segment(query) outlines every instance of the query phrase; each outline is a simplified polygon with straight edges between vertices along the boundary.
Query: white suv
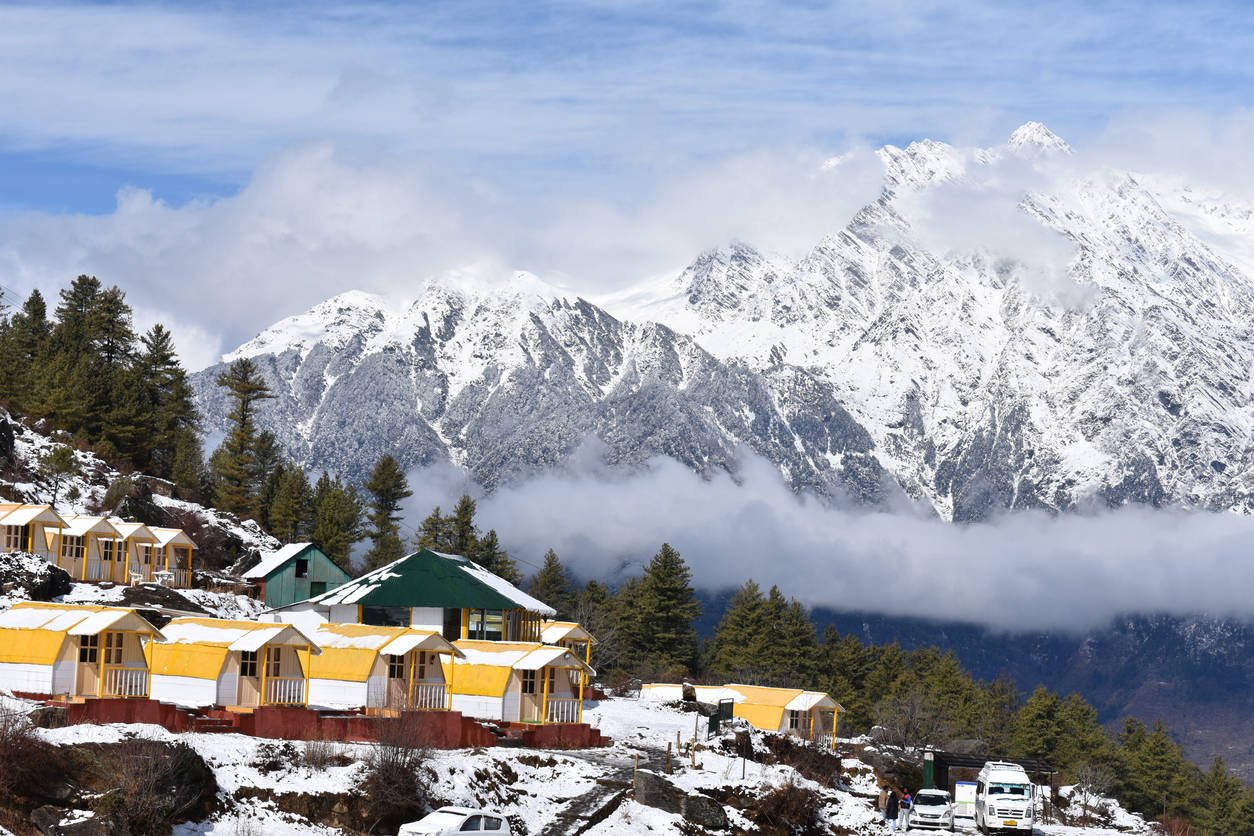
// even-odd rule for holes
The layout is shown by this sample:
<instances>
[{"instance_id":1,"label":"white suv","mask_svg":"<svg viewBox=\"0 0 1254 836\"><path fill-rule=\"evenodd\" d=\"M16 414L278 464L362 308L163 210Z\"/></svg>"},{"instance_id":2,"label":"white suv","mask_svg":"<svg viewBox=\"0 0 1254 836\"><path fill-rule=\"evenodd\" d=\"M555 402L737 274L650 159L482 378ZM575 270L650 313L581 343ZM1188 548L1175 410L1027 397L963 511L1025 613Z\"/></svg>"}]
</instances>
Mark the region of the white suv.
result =
<instances>
[{"instance_id":1,"label":"white suv","mask_svg":"<svg viewBox=\"0 0 1254 836\"><path fill-rule=\"evenodd\" d=\"M399 828L398 836L444 836L469 832L480 833L490 833L496 836L512 836L510 824L503 816L487 811L456 807L443 807L416 822L405 824Z\"/></svg>"},{"instance_id":2,"label":"white suv","mask_svg":"<svg viewBox=\"0 0 1254 836\"><path fill-rule=\"evenodd\" d=\"M937 789L921 789L913 797L907 824L907 829L928 828L954 830L954 808L949 791Z\"/></svg>"}]
</instances>

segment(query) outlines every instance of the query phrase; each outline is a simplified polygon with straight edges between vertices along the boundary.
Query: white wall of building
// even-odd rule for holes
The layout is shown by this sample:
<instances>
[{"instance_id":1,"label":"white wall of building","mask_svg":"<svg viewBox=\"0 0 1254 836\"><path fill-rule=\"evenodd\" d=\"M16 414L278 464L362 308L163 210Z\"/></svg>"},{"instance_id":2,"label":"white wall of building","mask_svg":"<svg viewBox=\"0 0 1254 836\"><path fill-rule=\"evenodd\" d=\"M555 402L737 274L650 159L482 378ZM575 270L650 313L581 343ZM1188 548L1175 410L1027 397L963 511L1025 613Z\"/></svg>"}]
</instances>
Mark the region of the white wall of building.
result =
<instances>
[{"instance_id":1,"label":"white wall of building","mask_svg":"<svg viewBox=\"0 0 1254 836\"><path fill-rule=\"evenodd\" d=\"M482 719L497 720L505 719L502 713L502 699L498 697L452 694L450 698L450 710L461 712L465 716Z\"/></svg>"},{"instance_id":2,"label":"white wall of building","mask_svg":"<svg viewBox=\"0 0 1254 836\"><path fill-rule=\"evenodd\" d=\"M425 607L412 607L410 626L416 629L428 630L437 633L443 633L443 608Z\"/></svg>"},{"instance_id":3,"label":"white wall of building","mask_svg":"<svg viewBox=\"0 0 1254 836\"><path fill-rule=\"evenodd\" d=\"M184 706L195 707L214 705L217 701L217 680L192 677L152 674L150 685L150 699ZM226 704L233 704L234 698Z\"/></svg>"},{"instance_id":4,"label":"white wall of building","mask_svg":"<svg viewBox=\"0 0 1254 836\"><path fill-rule=\"evenodd\" d=\"M58 693L54 688L53 666L47 665L16 663L0 663L0 689L50 695ZM73 683L71 678L71 688Z\"/></svg>"}]
</instances>

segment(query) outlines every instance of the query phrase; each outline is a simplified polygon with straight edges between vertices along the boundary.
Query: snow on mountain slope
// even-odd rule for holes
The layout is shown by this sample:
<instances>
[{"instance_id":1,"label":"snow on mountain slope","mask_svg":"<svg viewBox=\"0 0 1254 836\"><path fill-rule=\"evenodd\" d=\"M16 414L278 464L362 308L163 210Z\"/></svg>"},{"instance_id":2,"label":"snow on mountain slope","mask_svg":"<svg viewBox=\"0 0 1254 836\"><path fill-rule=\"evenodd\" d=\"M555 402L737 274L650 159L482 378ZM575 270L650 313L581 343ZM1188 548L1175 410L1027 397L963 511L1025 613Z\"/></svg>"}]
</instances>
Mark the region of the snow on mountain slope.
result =
<instances>
[{"instance_id":1,"label":"snow on mountain slope","mask_svg":"<svg viewBox=\"0 0 1254 836\"><path fill-rule=\"evenodd\" d=\"M590 437L601 440L608 464L634 466L663 453L703 473L736 469L739 447L772 460L792 486L877 504L902 491L950 519L970 521L1007 508L1061 508L1134 502L1250 512L1254 485L1246 439L1254 421L1249 378L1254 297L1246 232L1254 214L1239 202L1114 170L1082 171L1068 145L1040 123L1028 123L995 149L959 149L930 139L880 150L885 187L881 197L796 260L762 253L746 242L703 253L678 273L589 302L521 273L503 289L447 278L427 282L407 307L357 293L345 294L274 326L230 356L254 356L280 397L266 404L263 421L303 463L360 478L383 451L396 453L407 466L452 460L487 486L567 463ZM227 407L213 380L217 367L197 376L198 393L210 424L221 425Z\"/></svg>"}]
</instances>

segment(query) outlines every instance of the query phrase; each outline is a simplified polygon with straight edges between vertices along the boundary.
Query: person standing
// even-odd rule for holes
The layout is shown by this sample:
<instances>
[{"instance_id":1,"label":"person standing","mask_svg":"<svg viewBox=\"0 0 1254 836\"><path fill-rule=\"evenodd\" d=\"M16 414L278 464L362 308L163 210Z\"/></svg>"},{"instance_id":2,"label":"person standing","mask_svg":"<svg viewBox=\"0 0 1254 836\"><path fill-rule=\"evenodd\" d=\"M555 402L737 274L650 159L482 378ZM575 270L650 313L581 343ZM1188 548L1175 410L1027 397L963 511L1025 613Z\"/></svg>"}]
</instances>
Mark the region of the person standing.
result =
<instances>
[{"instance_id":1,"label":"person standing","mask_svg":"<svg viewBox=\"0 0 1254 836\"><path fill-rule=\"evenodd\" d=\"M876 809L880 812L882 821L887 823L888 819L887 810L887 805L889 790L888 785L883 785L878 797Z\"/></svg>"},{"instance_id":2,"label":"person standing","mask_svg":"<svg viewBox=\"0 0 1254 836\"><path fill-rule=\"evenodd\" d=\"M899 811L899 800L895 791L890 790L886 803L885 808L886 819L890 826L892 831L897 830L897 819Z\"/></svg>"},{"instance_id":3,"label":"person standing","mask_svg":"<svg viewBox=\"0 0 1254 836\"><path fill-rule=\"evenodd\" d=\"M903 793L899 806L899 827L904 831L908 828L910 808L912 803L912 796L908 791Z\"/></svg>"}]
</instances>

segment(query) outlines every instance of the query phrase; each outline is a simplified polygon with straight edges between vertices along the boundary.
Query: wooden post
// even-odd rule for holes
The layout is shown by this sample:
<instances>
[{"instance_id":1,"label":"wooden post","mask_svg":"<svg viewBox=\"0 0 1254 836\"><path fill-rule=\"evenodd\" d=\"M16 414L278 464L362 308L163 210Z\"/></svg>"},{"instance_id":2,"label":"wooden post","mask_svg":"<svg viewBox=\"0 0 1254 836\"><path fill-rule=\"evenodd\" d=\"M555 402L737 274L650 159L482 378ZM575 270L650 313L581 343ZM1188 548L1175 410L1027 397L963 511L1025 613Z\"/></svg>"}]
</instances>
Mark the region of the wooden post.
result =
<instances>
[{"instance_id":1,"label":"wooden post","mask_svg":"<svg viewBox=\"0 0 1254 836\"><path fill-rule=\"evenodd\" d=\"M542 703L541 724L547 724L547 711L549 691L548 686L549 677L547 668L541 668L539 672L543 679L542 688Z\"/></svg>"},{"instance_id":2,"label":"wooden post","mask_svg":"<svg viewBox=\"0 0 1254 836\"><path fill-rule=\"evenodd\" d=\"M413 707L413 696L415 684L415 675L416 663L415 652L422 653L418 651L411 650L408 655L409 657L409 683L407 701L405 707L408 709Z\"/></svg>"},{"instance_id":3,"label":"wooden post","mask_svg":"<svg viewBox=\"0 0 1254 836\"><path fill-rule=\"evenodd\" d=\"M638 771L638 762L639 756L637 752L633 757L633 773L632 788L634 792L636 784L636 775Z\"/></svg>"},{"instance_id":4,"label":"wooden post","mask_svg":"<svg viewBox=\"0 0 1254 836\"><path fill-rule=\"evenodd\" d=\"M671 767L672 745L668 740L665 768L665 773L669 775L672 772Z\"/></svg>"},{"instance_id":5,"label":"wooden post","mask_svg":"<svg viewBox=\"0 0 1254 836\"><path fill-rule=\"evenodd\" d=\"M303 667L304 682L303 695L303 705L308 706L309 696L309 678L312 656L312 645L306 645L306 663ZM298 655L298 665L300 661Z\"/></svg>"},{"instance_id":6,"label":"wooden post","mask_svg":"<svg viewBox=\"0 0 1254 836\"><path fill-rule=\"evenodd\" d=\"M584 698L584 686L586 678L586 670L581 669L580 673L579 692L579 699L577 712L577 722L582 724L582 714Z\"/></svg>"},{"instance_id":7,"label":"wooden post","mask_svg":"<svg viewBox=\"0 0 1254 836\"><path fill-rule=\"evenodd\" d=\"M258 652L259 657L256 662L261 666L260 673L260 684L259 705L262 706L266 705L266 682L268 666L269 652L268 646L263 646ZM237 700L238 698L238 688L237 690Z\"/></svg>"}]
</instances>

